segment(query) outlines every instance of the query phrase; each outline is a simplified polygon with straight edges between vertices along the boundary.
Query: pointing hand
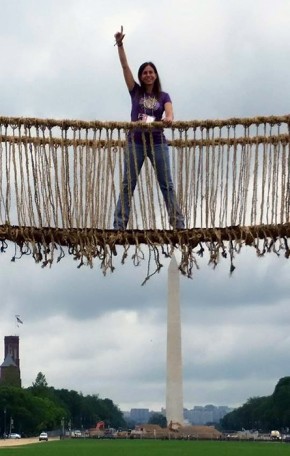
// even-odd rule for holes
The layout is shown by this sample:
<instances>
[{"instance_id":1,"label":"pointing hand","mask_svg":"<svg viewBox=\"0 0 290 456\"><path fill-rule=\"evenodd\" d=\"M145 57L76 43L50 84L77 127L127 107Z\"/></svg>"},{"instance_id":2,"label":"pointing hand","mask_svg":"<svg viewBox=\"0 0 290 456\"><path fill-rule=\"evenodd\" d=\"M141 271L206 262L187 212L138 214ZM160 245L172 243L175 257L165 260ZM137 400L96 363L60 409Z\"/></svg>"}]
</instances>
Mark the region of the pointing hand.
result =
<instances>
[{"instance_id":1,"label":"pointing hand","mask_svg":"<svg viewBox=\"0 0 290 456\"><path fill-rule=\"evenodd\" d=\"M123 32L123 26L121 26L121 30L118 32L116 32L114 36L116 41L116 44L122 43L123 39L125 35Z\"/></svg>"}]
</instances>

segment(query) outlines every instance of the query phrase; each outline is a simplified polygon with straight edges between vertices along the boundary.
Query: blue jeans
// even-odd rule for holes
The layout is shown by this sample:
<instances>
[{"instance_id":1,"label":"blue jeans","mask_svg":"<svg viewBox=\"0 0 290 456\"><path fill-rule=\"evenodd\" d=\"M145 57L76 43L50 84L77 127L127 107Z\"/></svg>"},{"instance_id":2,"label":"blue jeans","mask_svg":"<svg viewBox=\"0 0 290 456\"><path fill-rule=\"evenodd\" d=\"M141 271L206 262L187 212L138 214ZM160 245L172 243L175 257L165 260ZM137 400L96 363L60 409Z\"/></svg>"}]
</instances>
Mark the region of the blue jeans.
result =
<instances>
[{"instance_id":1,"label":"blue jeans","mask_svg":"<svg viewBox=\"0 0 290 456\"><path fill-rule=\"evenodd\" d=\"M169 156L168 145L163 143L155 145L153 151L149 145L137 144L135 146L128 144L124 154L124 174L120 193L114 215L114 229L126 230L129 217L132 196L137 183L137 180L146 156L149 158L155 170L157 179L163 196L169 217L169 222L173 228L180 229L185 229L184 217L178 204L171 174Z\"/></svg>"}]
</instances>

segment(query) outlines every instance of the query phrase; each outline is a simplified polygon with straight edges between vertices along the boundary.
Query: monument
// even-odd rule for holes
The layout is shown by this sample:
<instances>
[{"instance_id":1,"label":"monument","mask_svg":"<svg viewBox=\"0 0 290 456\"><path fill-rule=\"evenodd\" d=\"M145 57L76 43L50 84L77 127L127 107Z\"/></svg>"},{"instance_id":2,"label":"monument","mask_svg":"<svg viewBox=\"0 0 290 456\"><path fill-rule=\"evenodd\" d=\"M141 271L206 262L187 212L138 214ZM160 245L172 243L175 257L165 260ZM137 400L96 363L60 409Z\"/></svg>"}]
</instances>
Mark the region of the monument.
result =
<instances>
[{"instance_id":1,"label":"monument","mask_svg":"<svg viewBox=\"0 0 290 456\"><path fill-rule=\"evenodd\" d=\"M168 270L168 297L167 320L167 373L166 396L166 417L168 426L176 424L182 425L184 423L183 412L183 397L182 364L181 333L180 299L180 274L175 256L173 254Z\"/></svg>"}]
</instances>

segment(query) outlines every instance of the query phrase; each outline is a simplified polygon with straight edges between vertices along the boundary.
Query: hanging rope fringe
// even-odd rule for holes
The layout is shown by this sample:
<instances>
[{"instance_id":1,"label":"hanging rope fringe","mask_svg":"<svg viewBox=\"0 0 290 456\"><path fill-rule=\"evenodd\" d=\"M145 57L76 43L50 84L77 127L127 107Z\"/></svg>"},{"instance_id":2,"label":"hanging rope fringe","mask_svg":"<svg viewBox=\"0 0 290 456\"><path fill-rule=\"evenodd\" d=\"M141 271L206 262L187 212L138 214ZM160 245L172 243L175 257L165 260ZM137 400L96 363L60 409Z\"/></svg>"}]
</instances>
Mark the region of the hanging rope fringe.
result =
<instances>
[{"instance_id":1,"label":"hanging rope fringe","mask_svg":"<svg viewBox=\"0 0 290 456\"><path fill-rule=\"evenodd\" d=\"M164 127L162 123L93 122L45 119L0 117L0 248L3 253L7 248L7 241L13 241L16 247L13 261L30 253L35 260L45 266L61 259L67 250L78 262L78 266L85 264L93 266L94 259L99 259L104 273L114 270L114 258L123 247L122 263L133 249L132 262L137 265L145 258L144 247L148 247L148 278L161 269L161 256L171 256L175 248L181 252L180 272L191 278L194 267L198 267L196 259L208 250L210 263L214 268L222 256L230 259L230 271L234 271L233 258L243 245L254 246L259 257L270 251L279 255L281 251L289 258L290 218L290 115L236 119L175 122L165 131L169 146L170 167L167 171L172 174L177 205L184 217L185 229L176 229L174 218L175 209L165 204L166 190L160 189L156 179L156 165L152 136L154 129ZM130 211L126 220L126 196L122 182L124 178L124 162L128 157L126 136L135 128L141 129L146 148L146 158L138 179L136 189L129 189ZM113 230L113 218L119 196L122 209L124 230ZM131 148L137 171L136 148L134 143Z\"/></svg>"}]
</instances>

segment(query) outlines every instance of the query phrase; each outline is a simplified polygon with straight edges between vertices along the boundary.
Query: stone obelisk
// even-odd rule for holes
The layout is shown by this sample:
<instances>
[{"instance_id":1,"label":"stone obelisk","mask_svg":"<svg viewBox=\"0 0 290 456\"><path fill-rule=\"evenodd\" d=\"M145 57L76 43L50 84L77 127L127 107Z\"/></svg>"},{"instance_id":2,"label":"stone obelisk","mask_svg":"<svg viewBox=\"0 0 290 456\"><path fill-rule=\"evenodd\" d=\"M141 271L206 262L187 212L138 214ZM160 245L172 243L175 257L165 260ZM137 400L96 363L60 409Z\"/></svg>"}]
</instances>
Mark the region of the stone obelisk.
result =
<instances>
[{"instance_id":1,"label":"stone obelisk","mask_svg":"<svg viewBox=\"0 0 290 456\"><path fill-rule=\"evenodd\" d=\"M184 420L183 415L183 392L182 369L181 329L180 302L180 274L175 256L173 254L168 270L168 298L167 321L167 374L166 397L166 411L167 425L169 426L170 422L183 424Z\"/></svg>"}]
</instances>

